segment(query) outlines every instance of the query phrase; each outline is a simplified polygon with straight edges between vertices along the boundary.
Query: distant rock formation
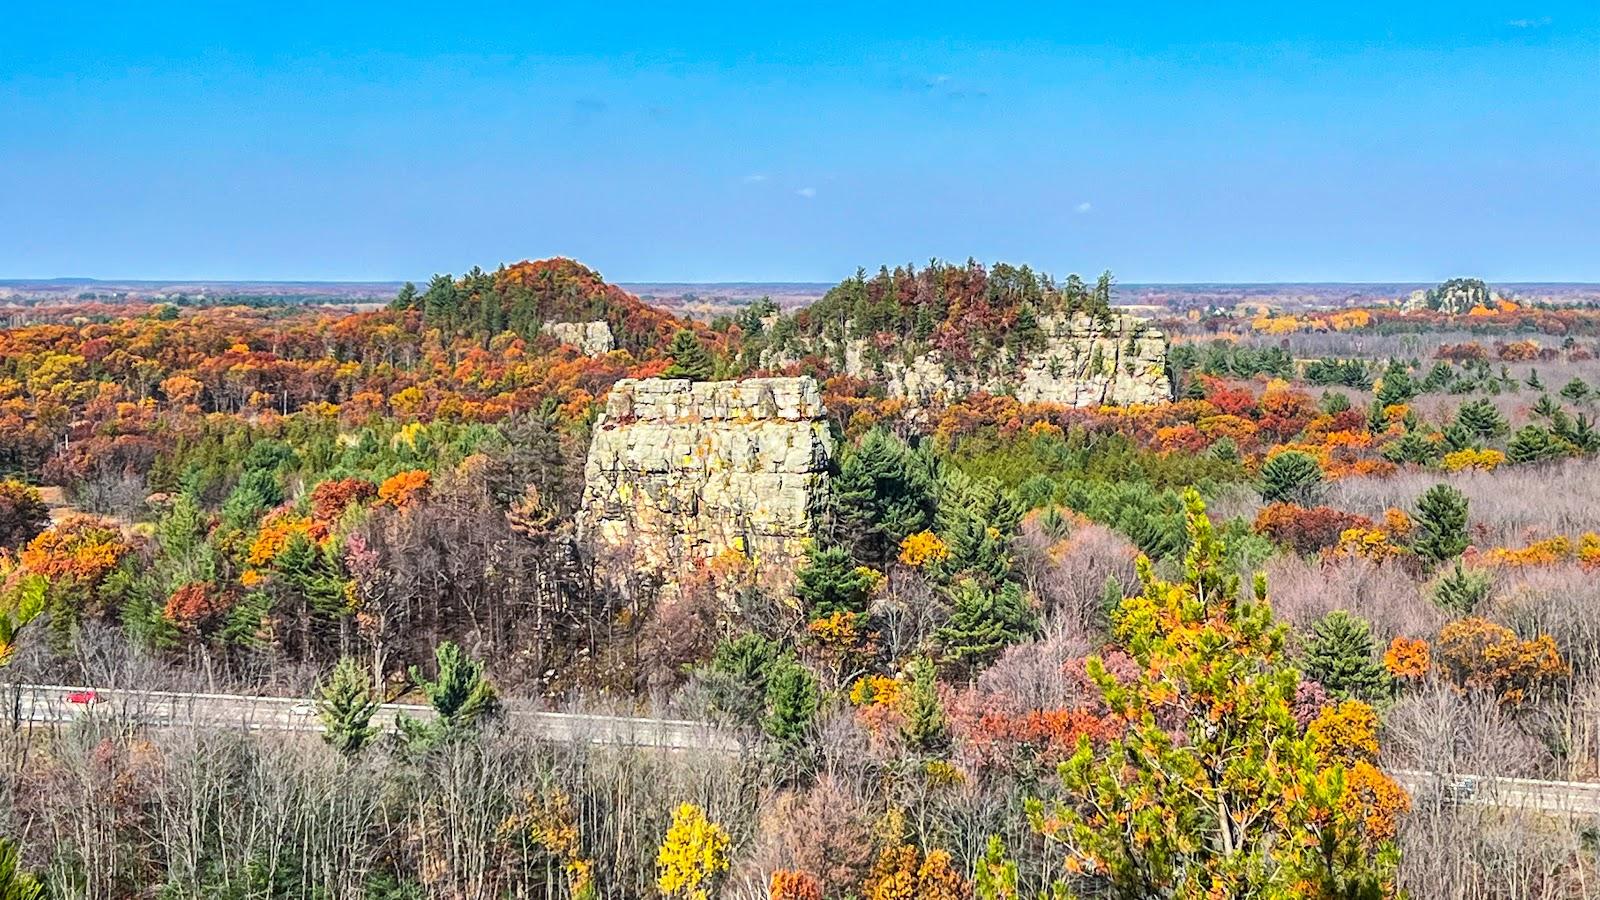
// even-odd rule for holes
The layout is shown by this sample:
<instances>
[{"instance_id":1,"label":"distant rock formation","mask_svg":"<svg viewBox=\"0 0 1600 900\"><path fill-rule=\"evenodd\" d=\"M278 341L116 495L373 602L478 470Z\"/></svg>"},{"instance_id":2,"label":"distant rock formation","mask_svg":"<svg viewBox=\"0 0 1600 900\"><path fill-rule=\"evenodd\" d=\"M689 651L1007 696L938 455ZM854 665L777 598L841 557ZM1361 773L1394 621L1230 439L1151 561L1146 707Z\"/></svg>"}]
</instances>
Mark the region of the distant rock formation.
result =
<instances>
[{"instance_id":1,"label":"distant rock formation","mask_svg":"<svg viewBox=\"0 0 1600 900\"><path fill-rule=\"evenodd\" d=\"M1084 315L1040 318L1041 345L991 369L983 378L962 374L945 365L936 349L905 362L888 357L876 362L867 359L862 341L853 341L844 348L845 373L853 376L883 380L890 394L923 403L937 399L956 400L975 391L1013 394L1021 402L1058 404L1075 407L1161 403L1172 399L1172 389L1166 370L1168 345L1164 334L1135 316L1113 314L1108 321Z\"/></svg>"},{"instance_id":2,"label":"distant rock formation","mask_svg":"<svg viewBox=\"0 0 1600 900\"><path fill-rule=\"evenodd\" d=\"M1493 308L1501 298L1480 279L1472 278L1454 278L1426 291L1413 291L1403 307L1408 310L1433 310L1452 315L1464 315L1476 307Z\"/></svg>"},{"instance_id":3,"label":"distant rock formation","mask_svg":"<svg viewBox=\"0 0 1600 900\"><path fill-rule=\"evenodd\" d=\"M591 356L603 355L616 348L613 334L608 323L604 320L584 322L544 322L540 330L562 342L577 347L584 355Z\"/></svg>"},{"instance_id":4,"label":"distant rock formation","mask_svg":"<svg viewBox=\"0 0 1600 900\"><path fill-rule=\"evenodd\" d=\"M779 566L799 558L813 529L815 511L826 493L826 474L834 450L817 382L808 376L721 382L693 382L681 379L625 379L614 384L595 429L585 468L585 483L578 521L580 539L626 548L637 564L668 573L682 564L734 549Z\"/></svg>"}]
</instances>

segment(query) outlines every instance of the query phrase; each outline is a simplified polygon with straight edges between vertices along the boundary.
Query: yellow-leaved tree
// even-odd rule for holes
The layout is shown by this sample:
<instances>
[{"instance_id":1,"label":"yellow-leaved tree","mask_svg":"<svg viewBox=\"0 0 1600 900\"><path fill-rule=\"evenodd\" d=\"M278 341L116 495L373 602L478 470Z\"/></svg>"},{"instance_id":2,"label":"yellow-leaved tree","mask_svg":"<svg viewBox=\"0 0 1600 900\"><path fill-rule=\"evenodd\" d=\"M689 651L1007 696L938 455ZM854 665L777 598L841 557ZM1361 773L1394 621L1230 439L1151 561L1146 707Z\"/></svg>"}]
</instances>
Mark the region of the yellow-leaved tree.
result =
<instances>
[{"instance_id":1,"label":"yellow-leaved tree","mask_svg":"<svg viewBox=\"0 0 1600 900\"><path fill-rule=\"evenodd\" d=\"M657 888L664 897L686 900L709 900L718 881L729 868L729 835L720 825L709 820L703 810L694 804L684 803L678 807L658 851L657 862Z\"/></svg>"},{"instance_id":2,"label":"yellow-leaved tree","mask_svg":"<svg viewBox=\"0 0 1600 900\"><path fill-rule=\"evenodd\" d=\"M1286 628L1275 623L1268 603L1245 600L1196 491L1184 494L1190 543L1182 581L1157 579L1147 559L1138 561L1143 592L1124 600L1114 618L1114 639L1137 663L1136 674L1115 677L1097 657L1087 668L1104 702L1126 729L1098 755L1086 740L1061 768L1062 798L1029 806L1034 827L1063 850L1061 894L1124 898L1238 898L1374 900L1397 896L1394 820L1409 804L1404 791L1375 766L1375 718L1364 704L1350 702L1329 710L1309 728L1298 722L1291 709L1300 677L1285 655ZM1258 577L1255 596L1265 598L1265 582Z\"/></svg>"}]
</instances>

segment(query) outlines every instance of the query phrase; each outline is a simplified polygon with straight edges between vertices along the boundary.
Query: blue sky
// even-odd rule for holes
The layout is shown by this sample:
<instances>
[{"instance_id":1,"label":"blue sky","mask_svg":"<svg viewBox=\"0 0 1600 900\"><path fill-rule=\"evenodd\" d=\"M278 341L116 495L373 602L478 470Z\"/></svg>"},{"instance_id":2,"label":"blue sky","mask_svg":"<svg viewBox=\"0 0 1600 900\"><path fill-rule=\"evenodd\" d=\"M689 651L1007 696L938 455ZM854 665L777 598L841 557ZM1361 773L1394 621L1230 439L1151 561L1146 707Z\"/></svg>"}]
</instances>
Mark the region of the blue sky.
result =
<instances>
[{"instance_id":1,"label":"blue sky","mask_svg":"<svg viewBox=\"0 0 1600 900\"><path fill-rule=\"evenodd\" d=\"M943 258L1007 259L1059 273L1113 269L1122 281L1431 280L1464 273L1502 280L1600 280L1600 4L1589 2L995 4L953 4L505 4L301 4L17 3L0 29L0 277L407 279L528 257L575 255L614 280L834 280L862 266Z\"/></svg>"}]
</instances>

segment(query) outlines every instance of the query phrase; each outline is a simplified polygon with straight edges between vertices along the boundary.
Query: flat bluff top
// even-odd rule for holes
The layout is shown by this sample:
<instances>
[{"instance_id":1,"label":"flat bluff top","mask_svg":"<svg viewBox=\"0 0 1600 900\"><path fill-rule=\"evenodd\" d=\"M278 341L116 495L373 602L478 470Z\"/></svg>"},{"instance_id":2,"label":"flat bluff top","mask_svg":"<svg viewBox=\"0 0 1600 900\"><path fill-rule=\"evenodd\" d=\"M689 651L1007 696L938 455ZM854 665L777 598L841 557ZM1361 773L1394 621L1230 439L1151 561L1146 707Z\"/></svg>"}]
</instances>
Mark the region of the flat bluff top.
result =
<instances>
[{"instance_id":1,"label":"flat bluff top","mask_svg":"<svg viewBox=\"0 0 1600 900\"><path fill-rule=\"evenodd\" d=\"M683 379L621 379L611 389L599 427L636 422L735 421L746 422L763 419L779 419L792 422L819 420L825 416L819 385L812 377L802 376L761 378L718 382L693 382Z\"/></svg>"}]
</instances>

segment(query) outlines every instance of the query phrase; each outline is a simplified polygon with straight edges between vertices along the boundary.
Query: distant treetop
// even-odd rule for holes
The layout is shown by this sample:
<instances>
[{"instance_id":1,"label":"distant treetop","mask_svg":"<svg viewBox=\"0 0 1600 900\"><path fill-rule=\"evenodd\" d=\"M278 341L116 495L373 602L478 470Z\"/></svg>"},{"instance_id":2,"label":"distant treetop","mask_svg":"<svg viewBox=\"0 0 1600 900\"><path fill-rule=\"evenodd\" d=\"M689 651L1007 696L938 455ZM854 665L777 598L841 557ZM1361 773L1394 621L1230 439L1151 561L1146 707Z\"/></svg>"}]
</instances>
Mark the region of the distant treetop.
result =
<instances>
[{"instance_id":1,"label":"distant treetop","mask_svg":"<svg viewBox=\"0 0 1600 900\"><path fill-rule=\"evenodd\" d=\"M997 353L1000 349L1027 350L1042 344L1041 317L1083 314L1108 322L1114 279L1107 271L1092 286L1074 273L1061 282L1027 267L998 262L989 268L971 259L960 265L933 260L920 269L913 265L882 269L870 278L863 269L828 291L823 298L795 315L800 332L837 341L862 337L883 346L938 349L949 362L959 365Z\"/></svg>"},{"instance_id":2,"label":"distant treetop","mask_svg":"<svg viewBox=\"0 0 1600 900\"><path fill-rule=\"evenodd\" d=\"M683 325L669 313L646 304L637 297L603 279L599 273L571 259L558 257L503 265L492 274L475 267L459 279L447 274L435 275L423 291L408 283L391 304L392 309L421 311L425 325L456 334L487 337L507 331L532 339L546 322L607 321L620 347L642 357L648 349L661 349Z\"/></svg>"}]
</instances>

